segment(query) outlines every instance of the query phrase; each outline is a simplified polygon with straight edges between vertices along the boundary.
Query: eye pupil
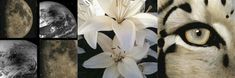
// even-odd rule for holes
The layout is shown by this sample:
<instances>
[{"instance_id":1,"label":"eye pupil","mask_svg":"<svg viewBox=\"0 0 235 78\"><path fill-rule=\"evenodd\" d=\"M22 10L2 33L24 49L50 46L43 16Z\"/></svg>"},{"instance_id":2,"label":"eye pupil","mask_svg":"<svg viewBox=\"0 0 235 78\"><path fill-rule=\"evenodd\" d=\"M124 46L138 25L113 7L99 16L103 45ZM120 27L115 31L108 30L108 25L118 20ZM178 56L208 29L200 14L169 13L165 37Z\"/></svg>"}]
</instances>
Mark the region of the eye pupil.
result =
<instances>
[{"instance_id":1,"label":"eye pupil","mask_svg":"<svg viewBox=\"0 0 235 78\"><path fill-rule=\"evenodd\" d=\"M201 36L202 34L201 30L197 29L199 30L196 30L196 34L197 36Z\"/></svg>"}]
</instances>

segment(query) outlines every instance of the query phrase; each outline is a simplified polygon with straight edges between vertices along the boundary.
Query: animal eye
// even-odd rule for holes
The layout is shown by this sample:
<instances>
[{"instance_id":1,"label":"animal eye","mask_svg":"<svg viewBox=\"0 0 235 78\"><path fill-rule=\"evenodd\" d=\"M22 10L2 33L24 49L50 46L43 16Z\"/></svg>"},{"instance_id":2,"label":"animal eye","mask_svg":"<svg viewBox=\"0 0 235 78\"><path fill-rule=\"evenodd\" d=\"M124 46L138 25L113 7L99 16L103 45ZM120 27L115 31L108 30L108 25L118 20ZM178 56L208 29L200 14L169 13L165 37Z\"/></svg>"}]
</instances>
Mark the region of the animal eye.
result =
<instances>
[{"instance_id":1,"label":"animal eye","mask_svg":"<svg viewBox=\"0 0 235 78\"><path fill-rule=\"evenodd\" d=\"M203 45L207 43L209 39L210 35L210 31L207 29L203 28L200 28L196 29L191 29L186 31L185 33L185 37L188 42L199 45Z\"/></svg>"},{"instance_id":2,"label":"animal eye","mask_svg":"<svg viewBox=\"0 0 235 78\"><path fill-rule=\"evenodd\" d=\"M220 48L220 44L225 45L225 42L219 34L209 25L204 23L198 22L192 22L194 23L189 23L184 25L176 30L175 33L176 34L180 36L184 42L185 42L190 45L203 47L212 46L217 46L215 47Z\"/></svg>"}]
</instances>

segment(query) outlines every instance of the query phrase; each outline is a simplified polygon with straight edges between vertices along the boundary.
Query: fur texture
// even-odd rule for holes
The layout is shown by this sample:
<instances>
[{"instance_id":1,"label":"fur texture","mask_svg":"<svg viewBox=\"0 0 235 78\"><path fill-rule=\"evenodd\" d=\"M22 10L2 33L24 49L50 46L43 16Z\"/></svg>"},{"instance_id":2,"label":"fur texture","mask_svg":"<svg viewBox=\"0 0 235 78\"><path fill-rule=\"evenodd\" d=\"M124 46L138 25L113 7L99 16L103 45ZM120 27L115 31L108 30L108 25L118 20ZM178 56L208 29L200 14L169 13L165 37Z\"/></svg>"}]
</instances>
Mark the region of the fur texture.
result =
<instances>
[{"instance_id":1,"label":"fur texture","mask_svg":"<svg viewBox=\"0 0 235 78\"><path fill-rule=\"evenodd\" d=\"M234 4L235 0L163 0L159 0L158 6L159 12L159 18L158 25L159 31L158 31L160 39L163 39L165 42L162 47L160 46L158 50L161 52L159 56L159 73L158 77L161 78L235 78L235 19L235 15L233 11L235 10ZM196 46L188 43L183 40L182 36L175 32L180 29L184 26L189 23L193 23L194 22L198 22L203 23L208 25L210 29L215 31L221 39L222 43L220 44L216 38L211 38L207 41L216 41L212 44L218 44L218 48L216 45L210 45ZM168 48L173 45L175 47ZM225 42L223 45L223 41Z\"/></svg>"}]
</instances>

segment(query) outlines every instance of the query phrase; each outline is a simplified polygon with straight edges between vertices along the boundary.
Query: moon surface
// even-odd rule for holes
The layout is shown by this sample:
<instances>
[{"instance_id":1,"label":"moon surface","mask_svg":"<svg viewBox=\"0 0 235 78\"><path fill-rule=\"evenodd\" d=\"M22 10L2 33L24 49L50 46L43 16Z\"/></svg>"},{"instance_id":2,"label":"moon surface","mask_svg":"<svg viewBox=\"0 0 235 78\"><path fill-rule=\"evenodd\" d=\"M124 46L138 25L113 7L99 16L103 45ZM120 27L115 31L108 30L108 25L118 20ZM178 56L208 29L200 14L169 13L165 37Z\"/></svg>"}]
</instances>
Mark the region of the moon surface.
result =
<instances>
[{"instance_id":1,"label":"moon surface","mask_svg":"<svg viewBox=\"0 0 235 78\"><path fill-rule=\"evenodd\" d=\"M37 46L34 44L30 42L21 40L1 40L0 43L0 78L37 78Z\"/></svg>"},{"instance_id":2,"label":"moon surface","mask_svg":"<svg viewBox=\"0 0 235 78\"><path fill-rule=\"evenodd\" d=\"M33 17L31 9L27 3L26 4L25 0L7 0L5 15L6 15L6 27L5 25L6 36L9 38L21 38L27 35L27 34L30 30L32 26L33 21Z\"/></svg>"},{"instance_id":3,"label":"moon surface","mask_svg":"<svg viewBox=\"0 0 235 78\"><path fill-rule=\"evenodd\" d=\"M68 8L67 8L63 5L59 3L55 2L47 1L43 1L45 2L40 2L40 7L39 11L40 15L40 26L39 24L40 30L39 37L42 38L76 38L76 25L77 27L76 21L73 15L69 10Z\"/></svg>"},{"instance_id":4,"label":"moon surface","mask_svg":"<svg viewBox=\"0 0 235 78\"><path fill-rule=\"evenodd\" d=\"M40 78L77 78L77 57L76 50L77 52L76 45L76 40L44 40L40 42L40 59Z\"/></svg>"}]
</instances>

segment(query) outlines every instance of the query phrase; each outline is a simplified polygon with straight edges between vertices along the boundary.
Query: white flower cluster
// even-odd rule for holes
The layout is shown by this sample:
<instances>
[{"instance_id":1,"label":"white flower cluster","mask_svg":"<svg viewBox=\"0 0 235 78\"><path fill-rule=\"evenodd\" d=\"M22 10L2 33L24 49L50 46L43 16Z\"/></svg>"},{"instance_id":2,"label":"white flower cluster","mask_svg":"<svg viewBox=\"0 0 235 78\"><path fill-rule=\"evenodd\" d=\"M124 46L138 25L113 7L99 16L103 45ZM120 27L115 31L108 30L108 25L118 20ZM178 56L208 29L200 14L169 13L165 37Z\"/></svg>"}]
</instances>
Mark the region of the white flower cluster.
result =
<instances>
[{"instance_id":1,"label":"white flower cluster","mask_svg":"<svg viewBox=\"0 0 235 78\"><path fill-rule=\"evenodd\" d=\"M157 58L158 54L153 50L149 48L157 43L157 35L152 30L146 29L150 27L153 28L157 28L157 21L158 21L157 17L151 14L142 12L140 11L145 3L145 0L94 0L90 1L86 0L79 0L78 9L79 13L78 14L79 19L78 36L83 35L86 41L92 49L96 49L98 44L102 48L103 52L92 57L83 63L83 67L88 68L106 68L103 75L103 78L146 78L145 74L147 75L155 73L157 70L157 63L153 62L139 62L143 59L147 57L147 55ZM99 31L112 31L116 34L113 39L102 33ZM85 49L79 48L79 54L85 53ZM102 10L100 12L99 6Z\"/></svg>"}]
</instances>

